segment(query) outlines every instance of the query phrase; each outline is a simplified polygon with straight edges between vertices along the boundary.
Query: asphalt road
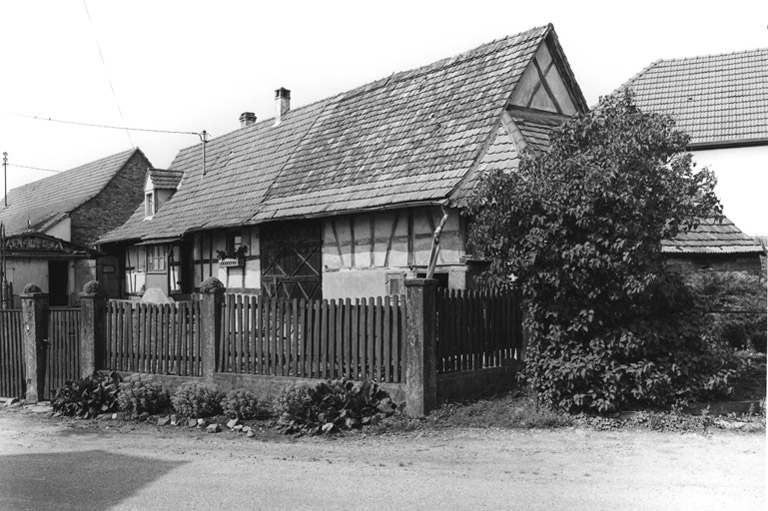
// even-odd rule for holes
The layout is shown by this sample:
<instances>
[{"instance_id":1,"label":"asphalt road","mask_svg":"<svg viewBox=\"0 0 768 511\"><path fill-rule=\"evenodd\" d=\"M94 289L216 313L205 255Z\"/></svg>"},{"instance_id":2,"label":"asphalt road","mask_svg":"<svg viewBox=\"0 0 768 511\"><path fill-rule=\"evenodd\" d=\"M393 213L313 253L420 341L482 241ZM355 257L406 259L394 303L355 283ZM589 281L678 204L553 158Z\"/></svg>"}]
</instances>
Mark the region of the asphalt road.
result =
<instances>
[{"instance_id":1,"label":"asphalt road","mask_svg":"<svg viewBox=\"0 0 768 511\"><path fill-rule=\"evenodd\" d=\"M298 510L387 509L399 510L506 509L543 510L761 510L765 510L765 437L760 434L717 433L709 436L634 432L598 432L575 429L555 431L451 430L386 437L357 436L334 440L256 441L227 432L214 435L188 430L101 423L98 427L75 421L56 421L28 411L0 411L0 510L45 510L294 509Z\"/></svg>"}]
</instances>

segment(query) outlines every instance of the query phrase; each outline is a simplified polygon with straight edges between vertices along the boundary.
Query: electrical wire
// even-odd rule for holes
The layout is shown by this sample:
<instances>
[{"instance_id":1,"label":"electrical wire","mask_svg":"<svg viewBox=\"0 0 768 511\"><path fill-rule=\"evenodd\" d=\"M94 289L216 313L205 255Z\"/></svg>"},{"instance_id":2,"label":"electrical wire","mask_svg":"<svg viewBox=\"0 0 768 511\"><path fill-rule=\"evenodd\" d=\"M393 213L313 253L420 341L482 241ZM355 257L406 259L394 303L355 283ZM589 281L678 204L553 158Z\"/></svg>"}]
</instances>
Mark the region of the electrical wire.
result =
<instances>
[{"instance_id":1,"label":"electrical wire","mask_svg":"<svg viewBox=\"0 0 768 511\"><path fill-rule=\"evenodd\" d=\"M21 168L25 169L41 171L55 173L60 173L65 171L63 170L58 170L48 169L37 167L23 165L17 164L8 163L7 165L11 167Z\"/></svg>"},{"instance_id":2,"label":"electrical wire","mask_svg":"<svg viewBox=\"0 0 768 511\"><path fill-rule=\"evenodd\" d=\"M3 114L13 116L32 119L59 123L98 128L121 130L141 132L147 132L173 134L195 135L199 137L203 136L201 132L187 131L169 130L142 128L137 128L122 126L105 125L101 124L56 119L48 117L44 117L10 112L3 112Z\"/></svg>"},{"instance_id":3,"label":"electrical wire","mask_svg":"<svg viewBox=\"0 0 768 511\"><path fill-rule=\"evenodd\" d=\"M83 4L92 30L98 51L104 68L105 74L111 90L120 117L123 124L125 124L124 116L111 79L95 29L87 5L87 1L83 0ZM136 147L128 130L125 130L132 148Z\"/></svg>"}]
</instances>

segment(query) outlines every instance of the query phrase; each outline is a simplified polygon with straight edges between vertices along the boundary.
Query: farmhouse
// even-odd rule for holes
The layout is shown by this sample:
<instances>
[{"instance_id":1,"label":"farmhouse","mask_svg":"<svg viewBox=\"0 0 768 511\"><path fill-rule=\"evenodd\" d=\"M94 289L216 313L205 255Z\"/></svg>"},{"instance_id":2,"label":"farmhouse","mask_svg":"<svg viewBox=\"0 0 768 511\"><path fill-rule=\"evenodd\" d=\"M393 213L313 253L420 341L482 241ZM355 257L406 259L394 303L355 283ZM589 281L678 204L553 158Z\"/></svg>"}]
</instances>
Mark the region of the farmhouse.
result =
<instances>
[{"instance_id":1,"label":"farmhouse","mask_svg":"<svg viewBox=\"0 0 768 511\"><path fill-rule=\"evenodd\" d=\"M426 271L433 242L439 232L439 251L435 275L442 286L455 289L471 289L477 268L465 246L465 224L459 213L478 176L489 168L515 169L522 149L547 150L549 131L571 116L588 109L553 27L549 25L486 44L468 52L420 68L403 72L299 108L291 108L291 91L283 88L276 90L274 118L260 121L247 111L240 118L240 129L211 141L181 150L168 169L168 188L161 198L155 176L148 172L145 201L124 224L97 241L104 252L120 258L121 296L136 296L154 286L177 298L192 293L204 278L216 276L231 290L260 291L271 296L318 298L378 296L402 293L405 275L418 276Z\"/></svg>"},{"instance_id":2,"label":"farmhouse","mask_svg":"<svg viewBox=\"0 0 768 511\"><path fill-rule=\"evenodd\" d=\"M113 294L119 291L119 260L112 258L96 258L91 246L99 237L124 223L142 200L141 185L150 162L139 148L116 154L11 190L3 202L0 217L5 236L0 244L2 251L2 271L8 285L3 304L9 308L20 308L19 295L25 285L32 283L49 294L51 305L70 305L78 301L78 293L87 281L97 279Z\"/></svg>"},{"instance_id":3,"label":"farmhouse","mask_svg":"<svg viewBox=\"0 0 768 511\"><path fill-rule=\"evenodd\" d=\"M664 244L664 250L672 266L684 269L760 270L759 257L765 250L751 236L768 234L768 202L765 197L768 186L768 48L725 54L656 61L638 73L618 90L629 89L634 93L636 105L644 111L670 114L679 126L691 136L690 149L698 166L708 166L715 171L718 181L716 192L723 205L726 218L721 222L707 218L699 228Z\"/></svg>"}]
</instances>

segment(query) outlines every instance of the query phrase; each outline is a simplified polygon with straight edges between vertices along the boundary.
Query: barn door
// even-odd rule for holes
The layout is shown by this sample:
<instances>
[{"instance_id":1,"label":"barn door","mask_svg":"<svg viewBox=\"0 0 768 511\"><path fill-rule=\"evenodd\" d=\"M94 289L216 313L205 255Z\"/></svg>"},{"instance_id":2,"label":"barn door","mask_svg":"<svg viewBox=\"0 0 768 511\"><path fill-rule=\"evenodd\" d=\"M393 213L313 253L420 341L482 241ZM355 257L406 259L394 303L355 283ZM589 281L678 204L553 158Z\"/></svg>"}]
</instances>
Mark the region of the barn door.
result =
<instances>
[{"instance_id":1,"label":"barn door","mask_svg":"<svg viewBox=\"0 0 768 511\"><path fill-rule=\"evenodd\" d=\"M272 297L317 299L322 298L322 250L321 223L317 221L303 221L299 222L281 222L262 227L260 243L261 248L262 286L263 292Z\"/></svg>"}]
</instances>

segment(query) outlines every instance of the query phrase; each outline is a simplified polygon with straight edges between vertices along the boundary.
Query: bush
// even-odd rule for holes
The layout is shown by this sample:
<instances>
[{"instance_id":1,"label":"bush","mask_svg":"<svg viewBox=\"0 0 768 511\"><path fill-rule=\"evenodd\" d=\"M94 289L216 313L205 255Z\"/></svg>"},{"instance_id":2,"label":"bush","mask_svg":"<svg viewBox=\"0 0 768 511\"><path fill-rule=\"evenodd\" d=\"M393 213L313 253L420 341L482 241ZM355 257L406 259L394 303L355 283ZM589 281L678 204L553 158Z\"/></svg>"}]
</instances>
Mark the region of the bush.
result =
<instances>
[{"instance_id":1,"label":"bush","mask_svg":"<svg viewBox=\"0 0 768 511\"><path fill-rule=\"evenodd\" d=\"M266 418L269 414L267 410L260 404L257 398L252 392L241 389L238 389L228 392L222 401L221 404L224 415L230 418L245 419L249 419Z\"/></svg>"},{"instance_id":2,"label":"bush","mask_svg":"<svg viewBox=\"0 0 768 511\"><path fill-rule=\"evenodd\" d=\"M743 272L730 271L732 272L696 272L687 276L687 281L708 312L706 319L706 339L715 345L736 350L749 350L766 353L766 302L765 287L759 276Z\"/></svg>"},{"instance_id":3,"label":"bush","mask_svg":"<svg viewBox=\"0 0 768 511\"><path fill-rule=\"evenodd\" d=\"M168 392L160 382L151 377L143 376L139 374L134 374L127 377L123 382L119 384L118 407L122 412L129 412L133 415L139 415L143 413L154 414L160 413L167 410L170 405L170 397Z\"/></svg>"},{"instance_id":4,"label":"bush","mask_svg":"<svg viewBox=\"0 0 768 511\"><path fill-rule=\"evenodd\" d=\"M280 415L277 427L284 433L311 434L335 433L341 430L356 429L391 415L396 411L396 406L385 391L376 384L369 381L355 382L340 379L319 383L313 387L292 385L286 388L276 400L276 409Z\"/></svg>"},{"instance_id":5,"label":"bush","mask_svg":"<svg viewBox=\"0 0 768 511\"><path fill-rule=\"evenodd\" d=\"M110 413L117 410L120 378L119 374L115 372L106 373L97 371L93 375L79 380L66 382L64 386L57 389L52 404L52 408L55 414L85 418L92 418L103 413Z\"/></svg>"},{"instance_id":6,"label":"bush","mask_svg":"<svg viewBox=\"0 0 768 511\"><path fill-rule=\"evenodd\" d=\"M214 385L194 383L187 383L178 388L171 398L172 405L175 411L183 416L195 418L207 417L217 415L222 413L221 403L225 395L217 389Z\"/></svg>"}]
</instances>

